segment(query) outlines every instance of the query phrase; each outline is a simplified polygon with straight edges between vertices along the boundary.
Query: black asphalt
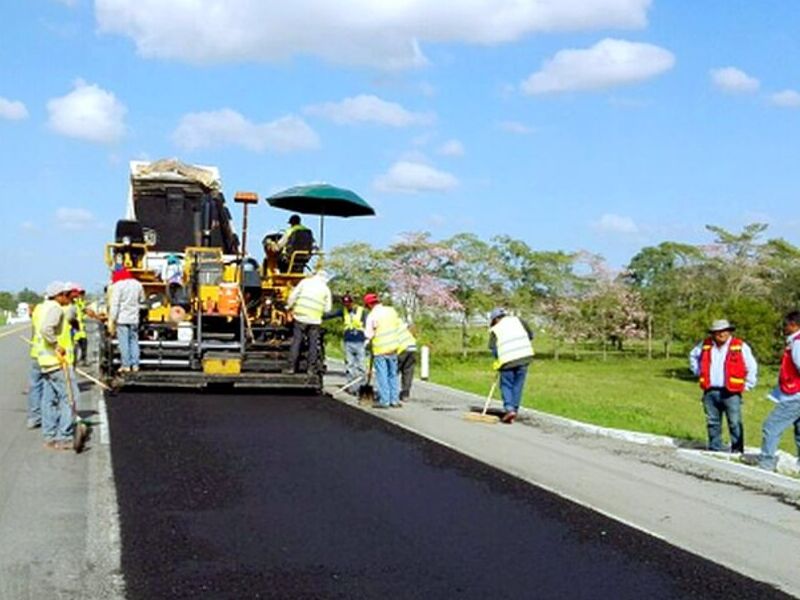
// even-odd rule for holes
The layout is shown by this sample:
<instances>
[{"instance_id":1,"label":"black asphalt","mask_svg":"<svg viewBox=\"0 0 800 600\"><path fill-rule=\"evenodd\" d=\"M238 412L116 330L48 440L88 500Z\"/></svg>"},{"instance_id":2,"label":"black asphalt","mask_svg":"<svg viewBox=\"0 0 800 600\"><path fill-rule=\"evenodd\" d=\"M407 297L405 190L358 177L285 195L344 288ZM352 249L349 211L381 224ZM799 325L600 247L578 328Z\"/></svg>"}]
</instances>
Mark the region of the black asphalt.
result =
<instances>
[{"instance_id":1,"label":"black asphalt","mask_svg":"<svg viewBox=\"0 0 800 600\"><path fill-rule=\"evenodd\" d=\"M326 398L150 392L109 397L113 463L121 521L122 561L128 598L146 600L161 598L425 598L614 598L711 598L762 599L783 596L774 590L416 436Z\"/></svg>"}]
</instances>

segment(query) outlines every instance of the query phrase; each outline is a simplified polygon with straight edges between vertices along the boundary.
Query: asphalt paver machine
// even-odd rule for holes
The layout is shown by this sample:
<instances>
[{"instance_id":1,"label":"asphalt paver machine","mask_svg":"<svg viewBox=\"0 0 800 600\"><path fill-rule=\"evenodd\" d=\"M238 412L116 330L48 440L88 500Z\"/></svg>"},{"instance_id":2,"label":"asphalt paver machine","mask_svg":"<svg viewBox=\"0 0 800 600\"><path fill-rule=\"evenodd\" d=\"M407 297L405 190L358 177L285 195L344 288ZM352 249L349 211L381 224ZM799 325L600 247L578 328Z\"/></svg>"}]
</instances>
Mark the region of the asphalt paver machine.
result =
<instances>
[{"instance_id":1,"label":"asphalt paver machine","mask_svg":"<svg viewBox=\"0 0 800 600\"><path fill-rule=\"evenodd\" d=\"M246 248L248 208L258 202L258 194L238 191L233 200L243 206L242 237L235 231L232 216L222 192L219 171L214 167L188 165L175 159L150 162L133 161L130 165L130 186L126 218L117 222L114 242L105 246L105 261L111 273L124 268L143 285L146 301L142 308L139 328L140 370L121 375L118 340L106 334L101 337L100 367L105 378L118 386L201 387L216 385L257 388L319 390L322 386L322 369L308 368L306 343L301 350L297 373L288 372L292 328L291 315L286 305L290 293L298 283L322 266L322 252L316 245L290 246L283 252L267 250L263 259L250 256ZM293 187L266 199L273 207L320 216L321 229L324 216L354 216L375 214L371 207L351 191L325 185Z\"/></svg>"}]
</instances>

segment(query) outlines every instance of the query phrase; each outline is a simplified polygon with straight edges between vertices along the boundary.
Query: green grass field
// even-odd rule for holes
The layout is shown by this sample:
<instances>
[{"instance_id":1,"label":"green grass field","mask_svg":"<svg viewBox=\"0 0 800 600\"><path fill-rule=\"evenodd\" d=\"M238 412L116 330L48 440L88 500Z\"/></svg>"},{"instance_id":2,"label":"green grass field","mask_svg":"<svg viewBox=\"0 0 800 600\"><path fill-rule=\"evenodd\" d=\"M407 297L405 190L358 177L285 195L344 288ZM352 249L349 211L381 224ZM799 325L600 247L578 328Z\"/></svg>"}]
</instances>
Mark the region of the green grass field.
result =
<instances>
[{"instance_id":1,"label":"green grass field","mask_svg":"<svg viewBox=\"0 0 800 600\"><path fill-rule=\"evenodd\" d=\"M682 354L677 358L659 358L649 359L641 357L641 348L610 354L607 360L601 360L596 351L580 352L578 361L570 353L555 361L546 340L539 339L536 344L537 356L530 368L523 399L524 406L545 412L601 426L665 435L705 444L707 434L701 399L701 391L688 369L688 361ZM465 360L452 351L458 345L437 340L431 351L430 381L481 395L487 395L494 376L488 351L473 350ZM776 383L776 368L761 366L758 388L746 394L743 408L746 446L761 446L761 424L774 405L764 397ZM782 438L781 447L792 453L797 452L790 429ZM330 342L331 355L342 355L332 336ZM722 426L727 440L726 424Z\"/></svg>"}]
</instances>

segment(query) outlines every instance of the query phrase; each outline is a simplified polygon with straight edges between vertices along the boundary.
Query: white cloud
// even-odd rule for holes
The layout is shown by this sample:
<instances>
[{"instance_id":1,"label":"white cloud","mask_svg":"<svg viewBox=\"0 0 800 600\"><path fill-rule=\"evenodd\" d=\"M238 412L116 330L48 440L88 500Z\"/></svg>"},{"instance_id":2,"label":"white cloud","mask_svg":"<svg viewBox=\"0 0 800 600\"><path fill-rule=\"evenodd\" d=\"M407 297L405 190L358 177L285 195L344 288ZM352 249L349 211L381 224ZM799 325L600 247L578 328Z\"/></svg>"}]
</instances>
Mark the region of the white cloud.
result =
<instances>
[{"instance_id":1,"label":"white cloud","mask_svg":"<svg viewBox=\"0 0 800 600\"><path fill-rule=\"evenodd\" d=\"M771 95L770 100L773 105L784 108L800 108L800 93L794 90L785 90Z\"/></svg>"},{"instance_id":2,"label":"white cloud","mask_svg":"<svg viewBox=\"0 0 800 600\"><path fill-rule=\"evenodd\" d=\"M465 155L465 150L462 143L458 140L452 139L443 143L437 150L438 154L445 156L458 157Z\"/></svg>"},{"instance_id":3,"label":"white cloud","mask_svg":"<svg viewBox=\"0 0 800 600\"><path fill-rule=\"evenodd\" d=\"M616 39L606 38L587 49L567 49L557 52L554 57L544 62L541 69L527 78L521 85L522 91L530 95L579 91L597 90L637 83L664 73L673 67L675 63L674 55L667 50L651 44L639 43Z\"/></svg>"},{"instance_id":4,"label":"white cloud","mask_svg":"<svg viewBox=\"0 0 800 600\"><path fill-rule=\"evenodd\" d=\"M99 32L122 35L133 39L140 55L151 58L167 58L196 63L215 63L233 61L279 61L294 56L315 56L334 63L369 66L392 69L420 66L427 62L420 45L431 43L462 43L487 45L513 42L533 33L567 31L583 31L613 28L636 29L645 27L651 0L465 0L447 3L416 0L377 1L373 0L296 0L290 4L247 0L198 0L165 3L161 0L95 0L95 11Z\"/></svg>"},{"instance_id":5,"label":"white cloud","mask_svg":"<svg viewBox=\"0 0 800 600\"><path fill-rule=\"evenodd\" d=\"M726 67L711 70L710 75L712 83L719 89L728 93L750 93L755 92L760 88L760 83L758 79L750 76L740 69L733 67Z\"/></svg>"},{"instance_id":6,"label":"white cloud","mask_svg":"<svg viewBox=\"0 0 800 600\"><path fill-rule=\"evenodd\" d=\"M376 178L373 185L378 191L411 193L428 192L446 192L458 186L459 182L454 175L434 168L421 162L398 161L384 174Z\"/></svg>"},{"instance_id":7,"label":"white cloud","mask_svg":"<svg viewBox=\"0 0 800 600\"><path fill-rule=\"evenodd\" d=\"M498 128L503 131L519 135L529 135L535 133L534 129L520 122L514 121L502 121L497 124Z\"/></svg>"},{"instance_id":8,"label":"white cloud","mask_svg":"<svg viewBox=\"0 0 800 600\"><path fill-rule=\"evenodd\" d=\"M14 101L1 97L0 98L0 118L11 120L21 120L28 117L28 111L24 103L20 101Z\"/></svg>"},{"instance_id":9,"label":"white cloud","mask_svg":"<svg viewBox=\"0 0 800 600\"><path fill-rule=\"evenodd\" d=\"M260 123L253 123L234 110L226 108L217 111L190 113L183 116L173 135L173 140L181 149L188 150L224 146L240 146L258 152L267 150L280 153L319 148L320 144L319 138L315 131L302 119L293 115L288 115L270 122Z\"/></svg>"},{"instance_id":10,"label":"white cloud","mask_svg":"<svg viewBox=\"0 0 800 600\"><path fill-rule=\"evenodd\" d=\"M633 234L639 232L639 228L632 218L613 214L605 214L592 225L597 230L604 233L621 234Z\"/></svg>"},{"instance_id":11,"label":"white cloud","mask_svg":"<svg viewBox=\"0 0 800 600\"><path fill-rule=\"evenodd\" d=\"M52 99L46 104L49 115L48 125L54 131L62 135L97 143L111 143L120 140L127 131L123 120L128 109L111 93L94 84L88 84L80 79L75 82L73 91L62 97Z\"/></svg>"},{"instance_id":12,"label":"white cloud","mask_svg":"<svg viewBox=\"0 0 800 600\"><path fill-rule=\"evenodd\" d=\"M55 218L57 225L60 229L75 231L99 227L101 225L93 213L87 209L60 207L55 214Z\"/></svg>"},{"instance_id":13,"label":"white cloud","mask_svg":"<svg viewBox=\"0 0 800 600\"><path fill-rule=\"evenodd\" d=\"M430 123L434 120L434 116L427 113L417 113L409 111L399 104L383 100L373 95L359 95L335 103L331 102L309 106L304 109L307 114L324 117L338 124L373 123L395 127L405 127L413 125Z\"/></svg>"}]
</instances>

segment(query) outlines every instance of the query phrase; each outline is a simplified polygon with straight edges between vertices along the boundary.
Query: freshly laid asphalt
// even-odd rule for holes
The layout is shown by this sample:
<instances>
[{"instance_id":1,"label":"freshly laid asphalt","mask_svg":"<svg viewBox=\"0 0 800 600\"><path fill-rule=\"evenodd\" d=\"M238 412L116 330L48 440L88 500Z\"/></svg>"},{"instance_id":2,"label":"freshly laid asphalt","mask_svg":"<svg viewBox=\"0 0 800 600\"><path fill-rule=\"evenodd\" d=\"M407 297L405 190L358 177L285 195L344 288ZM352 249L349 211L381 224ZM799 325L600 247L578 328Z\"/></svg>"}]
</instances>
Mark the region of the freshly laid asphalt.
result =
<instances>
[{"instance_id":1,"label":"freshly laid asphalt","mask_svg":"<svg viewBox=\"0 0 800 600\"><path fill-rule=\"evenodd\" d=\"M114 478L119 506L121 561L127 598L633 598L787 598L778 591L561 498L343 404L322 397L160 392L118 394L108 400ZM732 531L731 543L743 543Z\"/></svg>"}]
</instances>

